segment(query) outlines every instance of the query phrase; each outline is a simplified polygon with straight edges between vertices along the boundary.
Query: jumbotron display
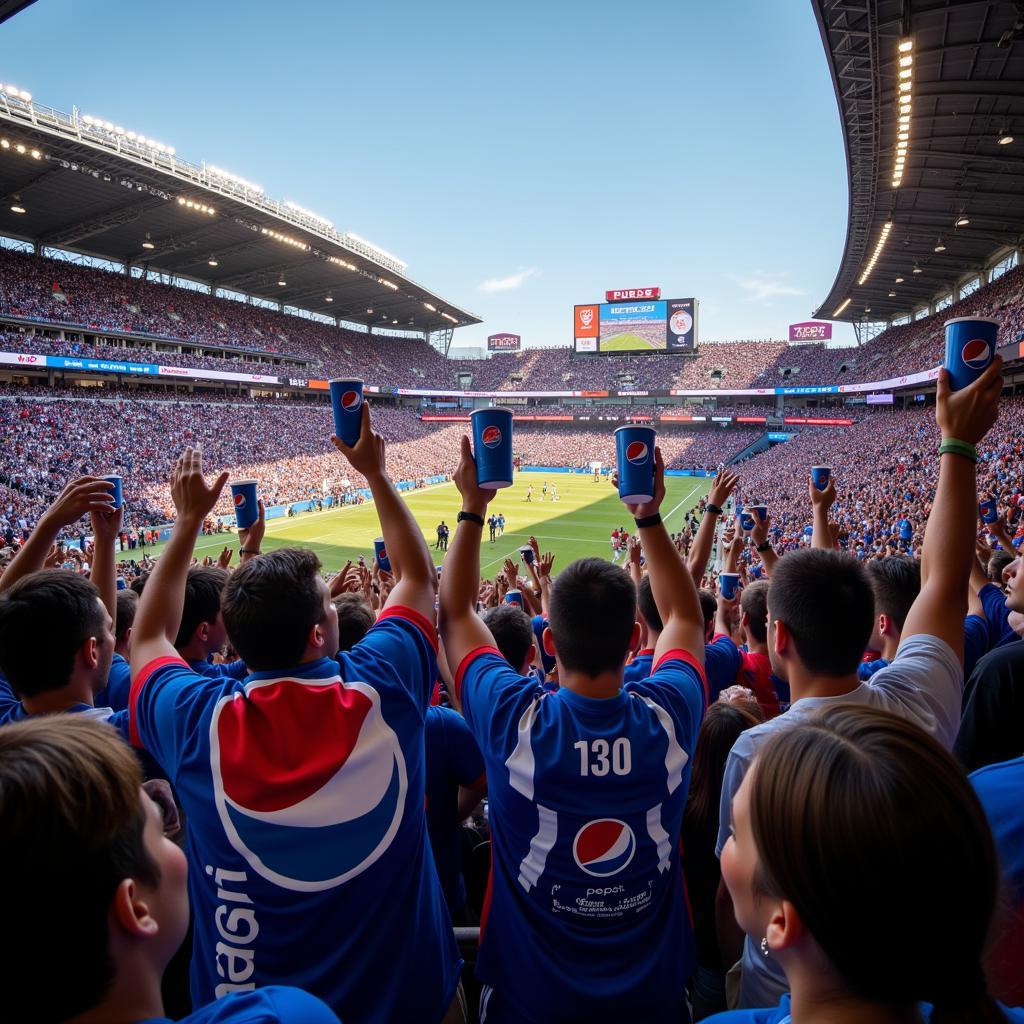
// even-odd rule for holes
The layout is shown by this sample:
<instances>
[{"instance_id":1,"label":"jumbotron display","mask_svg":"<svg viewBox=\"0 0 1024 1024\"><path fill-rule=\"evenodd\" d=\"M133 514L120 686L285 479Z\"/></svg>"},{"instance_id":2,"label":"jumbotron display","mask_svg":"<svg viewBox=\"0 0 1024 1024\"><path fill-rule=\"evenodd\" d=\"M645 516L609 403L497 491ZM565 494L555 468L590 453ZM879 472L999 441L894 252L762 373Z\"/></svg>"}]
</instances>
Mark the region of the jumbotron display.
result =
<instances>
[{"instance_id":1,"label":"jumbotron display","mask_svg":"<svg viewBox=\"0 0 1024 1024\"><path fill-rule=\"evenodd\" d=\"M667 300L659 298L659 289L634 289L639 297L632 298L633 292L607 292L609 299L622 295L631 296L624 301L609 301L597 304L578 305L574 306L574 348L576 353L587 354L658 353L682 354L695 352L697 345L697 300L692 298Z\"/></svg>"}]
</instances>

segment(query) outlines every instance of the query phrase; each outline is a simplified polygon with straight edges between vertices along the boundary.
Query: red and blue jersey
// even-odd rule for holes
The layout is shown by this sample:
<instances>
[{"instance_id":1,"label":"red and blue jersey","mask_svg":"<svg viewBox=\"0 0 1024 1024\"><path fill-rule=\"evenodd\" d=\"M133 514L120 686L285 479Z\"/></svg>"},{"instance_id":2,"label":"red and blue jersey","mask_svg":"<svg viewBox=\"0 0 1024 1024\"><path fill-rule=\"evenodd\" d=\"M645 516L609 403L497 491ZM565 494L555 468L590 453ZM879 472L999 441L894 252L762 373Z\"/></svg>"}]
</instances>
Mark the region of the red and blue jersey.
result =
<instances>
[{"instance_id":1,"label":"red and blue jersey","mask_svg":"<svg viewBox=\"0 0 1024 1024\"><path fill-rule=\"evenodd\" d=\"M416 1019L441 1019L456 991L461 963L429 847L424 809L424 718L430 689L437 674L434 626L413 610L391 607L353 650L288 670L252 673L245 681L196 674L179 657L156 658L134 678L130 701L132 741L150 751L165 769L186 814L190 896L195 929L192 974L192 1000L197 1006L230 993L287 981L322 998L349 1024L379 1024Z\"/></svg>"},{"instance_id":2,"label":"red and blue jersey","mask_svg":"<svg viewBox=\"0 0 1024 1024\"><path fill-rule=\"evenodd\" d=\"M494 648L486 647L467 655L456 674L466 719L478 742L487 767L493 863L477 975L488 985L486 1023L562 1021L614 1022L642 1020L657 1024L686 1018L686 982L695 964L695 946L685 898L678 843L693 754L705 706L704 672L687 652L673 651L663 656L647 679L626 684L613 698L593 700L565 688L550 694L515 672Z\"/></svg>"}]
</instances>

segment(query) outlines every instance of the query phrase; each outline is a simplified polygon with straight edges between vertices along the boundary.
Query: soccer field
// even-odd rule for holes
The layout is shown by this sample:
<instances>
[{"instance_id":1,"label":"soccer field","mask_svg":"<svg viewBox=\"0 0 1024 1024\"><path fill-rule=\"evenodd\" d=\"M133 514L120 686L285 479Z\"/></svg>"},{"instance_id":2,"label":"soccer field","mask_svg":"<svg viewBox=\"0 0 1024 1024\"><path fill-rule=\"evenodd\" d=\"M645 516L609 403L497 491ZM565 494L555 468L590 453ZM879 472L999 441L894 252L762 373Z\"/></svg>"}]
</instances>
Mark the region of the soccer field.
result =
<instances>
[{"instance_id":1,"label":"soccer field","mask_svg":"<svg viewBox=\"0 0 1024 1024\"><path fill-rule=\"evenodd\" d=\"M484 528L482 572L490 576L534 534L543 550L556 552L555 571L577 558L594 555L610 557L610 533L616 526L624 525L633 533L631 519L606 477L595 484L591 475L571 474L517 473L514 485L500 492L489 508L506 516L506 532L492 544ZM268 524L263 550L288 546L309 547L316 551L327 570L336 570L361 554L371 561L374 539L381 535L374 505L369 504L316 513L302 513L293 518L272 519ZM419 523L436 562L441 563L444 553L435 549L437 524L444 518L454 534L461 501L454 484L450 483L407 494L408 503ZM669 477L662 514L671 532L680 530L684 514L709 490L709 478ZM238 547L233 532L197 539L196 556L218 556L224 546ZM142 556L139 551L118 553L119 560ZM534 485L533 501L525 501L529 483ZM548 484L548 499L540 500L545 479ZM552 485L557 488L558 502L550 501ZM147 550L158 556L162 545ZM237 565L237 550L232 563Z\"/></svg>"},{"instance_id":2,"label":"soccer field","mask_svg":"<svg viewBox=\"0 0 1024 1024\"><path fill-rule=\"evenodd\" d=\"M632 351L651 351L665 348L665 343L655 344L635 333L625 333L618 335L614 335L600 340L600 348L601 352Z\"/></svg>"}]
</instances>

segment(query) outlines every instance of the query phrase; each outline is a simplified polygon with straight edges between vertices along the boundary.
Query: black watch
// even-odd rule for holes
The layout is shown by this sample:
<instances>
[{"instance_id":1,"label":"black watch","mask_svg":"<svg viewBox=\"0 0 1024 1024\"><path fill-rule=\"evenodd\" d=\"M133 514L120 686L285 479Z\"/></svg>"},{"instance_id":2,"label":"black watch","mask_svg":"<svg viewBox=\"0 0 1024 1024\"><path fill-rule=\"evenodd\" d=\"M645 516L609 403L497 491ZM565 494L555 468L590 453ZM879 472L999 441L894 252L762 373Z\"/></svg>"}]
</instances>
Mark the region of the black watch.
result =
<instances>
[{"instance_id":1,"label":"black watch","mask_svg":"<svg viewBox=\"0 0 1024 1024\"><path fill-rule=\"evenodd\" d=\"M756 546L756 551L759 553L763 553L769 551L772 547L771 542L766 540L764 543Z\"/></svg>"},{"instance_id":2,"label":"black watch","mask_svg":"<svg viewBox=\"0 0 1024 1024\"><path fill-rule=\"evenodd\" d=\"M464 521L469 521L474 523L482 528L485 525L485 521L483 517L475 513L463 510L458 513L457 518L457 523L460 523Z\"/></svg>"}]
</instances>

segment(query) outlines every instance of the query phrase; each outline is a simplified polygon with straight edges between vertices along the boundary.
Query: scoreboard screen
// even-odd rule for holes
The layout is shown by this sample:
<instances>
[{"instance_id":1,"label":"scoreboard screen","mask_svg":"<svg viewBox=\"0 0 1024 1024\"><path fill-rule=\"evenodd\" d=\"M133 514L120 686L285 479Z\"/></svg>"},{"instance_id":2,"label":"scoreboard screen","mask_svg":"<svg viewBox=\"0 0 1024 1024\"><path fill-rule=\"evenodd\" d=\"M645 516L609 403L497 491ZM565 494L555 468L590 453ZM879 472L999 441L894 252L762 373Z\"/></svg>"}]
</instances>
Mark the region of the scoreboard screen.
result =
<instances>
[{"instance_id":1,"label":"scoreboard screen","mask_svg":"<svg viewBox=\"0 0 1024 1024\"><path fill-rule=\"evenodd\" d=\"M574 306L574 348L577 353L595 354L650 353L682 354L695 352L697 341L697 300L691 298L673 300L647 299Z\"/></svg>"}]
</instances>

